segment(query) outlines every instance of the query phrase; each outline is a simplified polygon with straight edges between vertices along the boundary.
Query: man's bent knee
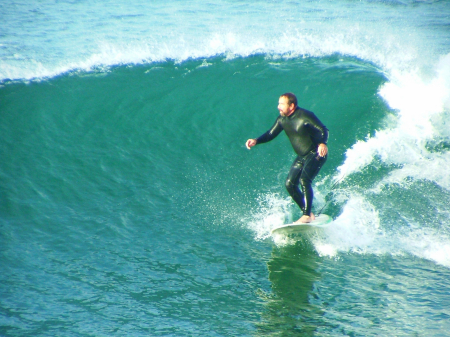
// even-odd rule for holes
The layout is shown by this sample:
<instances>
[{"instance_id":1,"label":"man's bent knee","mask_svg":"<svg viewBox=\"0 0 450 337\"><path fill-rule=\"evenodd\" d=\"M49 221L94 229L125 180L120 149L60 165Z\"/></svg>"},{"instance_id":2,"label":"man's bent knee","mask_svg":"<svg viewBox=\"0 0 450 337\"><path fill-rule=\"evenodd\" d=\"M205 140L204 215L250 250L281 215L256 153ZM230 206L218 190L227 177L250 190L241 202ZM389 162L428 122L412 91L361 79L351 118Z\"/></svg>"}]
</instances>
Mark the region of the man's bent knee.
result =
<instances>
[{"instance_id":1,"label":"man's bent knee","mask_svg":"<svg viewBox=\"0 0 450 337\"><path fill-rule=\"evenodd\" d=\"M310 188L312 184L312 180L310 178L306 177L302 177L299 182L302 187L303 190L308 189Z\"/></svg>"},{"instance_id":2,"label":"man's bent knee","mask_svg":"<svg viewBox=\"0 0 450 337\"><path fill-rule=\"evenodd\" d=\"M285 182L285 186L288 192L291 194L291 191L294 191L296 186L290 179L287 179Z\"/></svg>"}]
</instances>

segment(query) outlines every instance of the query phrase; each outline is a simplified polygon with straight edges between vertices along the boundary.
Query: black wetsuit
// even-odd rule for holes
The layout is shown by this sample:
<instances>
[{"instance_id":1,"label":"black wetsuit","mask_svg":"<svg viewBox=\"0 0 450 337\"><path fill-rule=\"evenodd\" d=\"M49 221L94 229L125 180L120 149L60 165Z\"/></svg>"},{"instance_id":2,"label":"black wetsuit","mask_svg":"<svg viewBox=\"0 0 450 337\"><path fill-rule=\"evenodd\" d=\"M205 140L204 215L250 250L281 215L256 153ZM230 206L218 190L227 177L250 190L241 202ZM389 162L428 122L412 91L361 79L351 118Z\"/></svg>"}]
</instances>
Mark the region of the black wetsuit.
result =
<instances>
[{"instance_id":1,"label":"black wetsuit","mask_svg":"<svg viewBox=\"0 0 450 337\"><path fill-rule=\"evenodd\" d=\"M318 153L318 145L322 143L327 145L328 135L328 129L320 121L313 112L297 107L295 111L289 116L279 116L272 127L265 133L257 138L257 144L265 143L272 140L284 130L286 133L295 151L298 155L291 167L286 182L286 188L293 199L302 210L304 215L310 216L313 197L313 191L311 185L312 181L318 173L323 165L327 160L327 156L321 158ZM302 191L297 187L300 183Z\"/></svg>"}]
</instances>

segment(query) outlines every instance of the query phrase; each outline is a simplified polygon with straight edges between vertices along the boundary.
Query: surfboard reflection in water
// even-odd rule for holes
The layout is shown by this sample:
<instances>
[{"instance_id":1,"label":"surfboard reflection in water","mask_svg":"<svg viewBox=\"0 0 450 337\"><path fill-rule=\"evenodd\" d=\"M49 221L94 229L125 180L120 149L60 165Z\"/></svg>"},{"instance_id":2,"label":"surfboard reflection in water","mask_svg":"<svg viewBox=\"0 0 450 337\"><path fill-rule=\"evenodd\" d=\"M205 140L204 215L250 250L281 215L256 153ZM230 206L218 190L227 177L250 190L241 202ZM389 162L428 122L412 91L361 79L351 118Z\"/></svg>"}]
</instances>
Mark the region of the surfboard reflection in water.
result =
<instances>
[{"instance_id":1,"label":"surfboard reflection in water","mask_svg":"<svg viewBox=\"0 0 450 337\"><path fill-rule=\"evenodd\" d=\"M312 292L315 283L321 276L318 270L320 263L320 259L314 251L312 246L308 245L306 241L289 246L280 248L274 248L271 258L267 264L269 272L269 279L271 283L272 293L267 300L264 311L262 315L262 323L257 325L260 332L269 334L277 331L281 331L288 336L298 334L305 336L313 336L318 324L323 324L321 317L323 314L323 308L311 302Z\"/></svg>"}]
</instances>

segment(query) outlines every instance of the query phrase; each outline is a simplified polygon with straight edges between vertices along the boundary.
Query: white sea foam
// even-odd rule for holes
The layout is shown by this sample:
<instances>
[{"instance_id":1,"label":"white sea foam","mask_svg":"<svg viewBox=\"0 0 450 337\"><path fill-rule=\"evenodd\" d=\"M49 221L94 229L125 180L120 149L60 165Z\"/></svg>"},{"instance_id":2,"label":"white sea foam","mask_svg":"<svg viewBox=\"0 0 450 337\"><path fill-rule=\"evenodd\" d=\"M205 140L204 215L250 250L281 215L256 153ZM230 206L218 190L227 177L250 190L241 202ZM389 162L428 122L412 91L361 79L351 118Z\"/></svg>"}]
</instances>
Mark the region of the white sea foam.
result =
<instances>
[{"instance_id":1,"label":"white sea foam","mask_svg":"<svg viewBox=\"0 0 450 337\"><path fill-rule=\"evenodd\" d=\"M359 196L352 196L345 206L341 215L334 221L333 225L319 233L312 240L317 251L321 256L336 257L340 253L374 254L379 255L389 254L394 255L401 255L410 254L422 258L430 260L450 268L450 245L448 236L444 235L433 229L417 227L413 230L385 229L381 224L375 207Z\"/></svg>"},{"instance_id":2,"label":"white sea foam","mask_svg":"<svg viewBox=\"0 0 450 337\"><path fill-rule=\"evenodd\" d=\"M439 161L446 160L446 154L430 152L426 147L430 141L444 139L449 136L449 128L441 125L448 123L448 113L450 109L450 53L440 59L435 69L435 75L431 78L423 78L416 73L404 72L396 72L389 81L380 89L379 93L386 101L389 106L397 112L396 121L397 125L377 132L374 137L359 141L346 153L347 160L338 169L340 173L346 175L359 171L376 158L380 158L384 162L388 164L409 165L427 167L435 160ZM442 181L442 186L449 189L448 181Z\"/></svg>"},{"instance_id":3,"label":"white sea foam","mask_svg":"<svg viewBox=\"0 0 450 337\"><path fill-rule=\"evenodd\" d=\"M384 234L380 226L380 222L376 208L359 195L352 195L344 207L343 211L340 215L333 223L333 225L323 231L324 232L313 240L318 253L322 255L335 256L339 251L352 252L360 252L362 253L370 251L377 250L375 242L376 237Z\"/></svg>"},{"instance_id":4,"label":"white sea foam","mask_svg":"<svg viewBox=\"0 0 450 337\"><path fill-rule=\"evenodd\" d=\"M447 140L449 136L449 127L444 127L448 122L448 114L450 106L450 54L441 59L435 69L435 76L430 79L423 79L418 74L398 73L380 89L380 95L386 100L387 104L397 112L396 125L376 132L374 136L357 142L346 153L346 160L338 169L339 173L336 177L347 175L360 171L375 160L379 160L388 165L396 165L400 167L392 171L389 176L384 179L383 183L399 182L407 177L415 179L427 179L433 181L443 188L450 190L450 181L446 169L450 163L450 155L448 151L430 151L429 147L443 140Z\"/></svg>"},{"instance_id":5,"label":"white sea foam","mask_svg":"<svg viewBox=\"0 0 450 337\"><path fill-rule=\"evenodd\" d=\"M362 19L359 9L344 3L315 4L317 11L311 11L308 5L289 3L290 8L297 14L295 19L288 12L280 11L281 3L252 3L235 6L226 1L209 4L191 2L187 4L132 4L121 1L105 10L100 6L92 8L92 15L82 3L62 6L43 1L38 11L30 11L29 7L6 3L3 9L8 12L0 56L0 79L26 79L48 77L75 70L90 71L99 67L127 64L136 64L169 60L183 61L188 59L207 58L217 55L246 57L255 54L282 55L286 57L321 56L340 54L359 58L377 65L382 71L407 70L422 66L423 61L434 55L437 42L424 39L426 32L411 28L413 20L403 17L402 11L396 11L397 18L390 20L384 18L384 5L371 8L373 17ZM418 19L423 20L424 15L412 12ZM47 14L45 21L39 12ZM22 36L17 41L14 36ZM333 15L326 14L331 10Z\"/></svg>"},{"instance_id":6,"label":"white sea foam","mask_svg":"<svg viewBox=\"0 0 450 337\"><path fill-rule=\"evenodd\" d=\"M181 35L169 40L139 39L131 42L118 40L112 41L101 36L97 37L95 44L84 46L82 41L72 41L76 44L80 44L80 48L88 48L85 53L79 54L71 50L63 50L60 58L50 57L46 53L30 55L22 59L11 57L4 58L0 64L0 80L9 79L28 79L53 77L73 70L91 71L100 67L128 64L140 64L172 60L180 62L190 59L208 58L220 55L230 58L238 56L245 57L256 54L281 55L288 58L305 57L320 57L335 54L340 54L357 57L374 63L383 68L389 68L389 63L405 64L406 60L413 56L405 56L406 52L395 54L390 54L390 59L386 59L386 55L375 49L369 48L363 42L351 37L355 32L346 32L337 34L318 32L311 34L296 30L288 33L282 31L274 32L266 31L260 32L251 30L238 32L214 32L191 36ZM285 37L280 40L280 35ZM366 31L359 34L367 34Z\"/></svg>"},{"instance_id":7,"label":"white sea foam","mask_svg":"<svg viewBox=\"0 0 450 337\"><path fill-rule=\"evenodd\" d=\"M248 223L247 226L255 232L255 238L259 240L267 239L271 234L271 230L275 227L280 226L286 223L293 222L290 210L291 201L290 198L281 198L278 194L268 193L270 194L265 194L259 197L259 206L255 213L251 215L251 219Z\"/></svg>"},{"instance_id":8,"label":"white sea foam","mask_svg":"<svg viewBox=\"0 0 450 337\"><path fill-rule=\"evenodd\" d=\"M372 199L388 198L382 194L387 186L402 186L405 191L416 182L422 181L439 186L443 191L443 195L447 195L450 190L450 178L448 174L448 168L450 164L450 151L432 148L442 142L448 142L450 132L448 127L450 106L450 54L441 58L433 70L432 74L422 75L418 72L413 73L399 71L393 72L391 79L380 89L379 93L391 108L396 111L395 124L377 132L374 136L357 142L347 151L344 163L339 167L335 179L343 175L348 177L377 162L392 168L388 174L383 176L366 191ZM354 203L367 204L368 199L357 192L351 192L346 195L347 200L342 214L336 219L334 229L343 230L344 236L330 230L327 235L316 242L316 247L321 254L332 255L340 251L357 251L373 253L412 254L450 267L450 237L447 230L450 223L449 217L443 216L437 221L431 212L443 213L447 212L448 202L430 204L425 196L417 195L416 205L425 214L425 218L406 218L410 228L405 230L396 226L388 226L389 218L382 219L379 225L367 224L371 229L356 237L345 232L348 228L360 234L360 219L367 219L367 207L353 207ZM400 215L406 211L399 209ZM383 207L382 203L374 208ZM374 214L370 218L377 219Z\"/></svg>"}]
</instances>

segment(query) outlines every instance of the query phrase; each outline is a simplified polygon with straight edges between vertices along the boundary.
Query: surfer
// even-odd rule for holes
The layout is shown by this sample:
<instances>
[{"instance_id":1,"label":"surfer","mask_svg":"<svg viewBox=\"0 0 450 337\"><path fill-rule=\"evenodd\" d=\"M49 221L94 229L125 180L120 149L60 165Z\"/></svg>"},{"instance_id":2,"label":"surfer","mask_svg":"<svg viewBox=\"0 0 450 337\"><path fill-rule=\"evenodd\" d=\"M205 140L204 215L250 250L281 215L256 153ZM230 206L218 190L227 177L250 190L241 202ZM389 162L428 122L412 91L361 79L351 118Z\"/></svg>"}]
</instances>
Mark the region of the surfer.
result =
<instances>
[{"instance_id":1,"label":"surfer","mask_svg":"<svg viewBox=\"0 0 450 337\"><path fill-rule=\"evenodd\" d=\"M304 213L296 223L309 223L315 219L314 215L311 211L313 198L312 181L316 176L327 159L328 150L327 146L328 134L328 130L315 115L313 112L298 107L296 95L290 93L285 93L279 97L278 108L280 114L271 128L261 136L255 139L248 139L245 146L249 149L256 145L268 142L272 140L284 130L290 141L297 156L290 169L286 182L286 188L293 199Z\"/></svg>"}]
</instances>

